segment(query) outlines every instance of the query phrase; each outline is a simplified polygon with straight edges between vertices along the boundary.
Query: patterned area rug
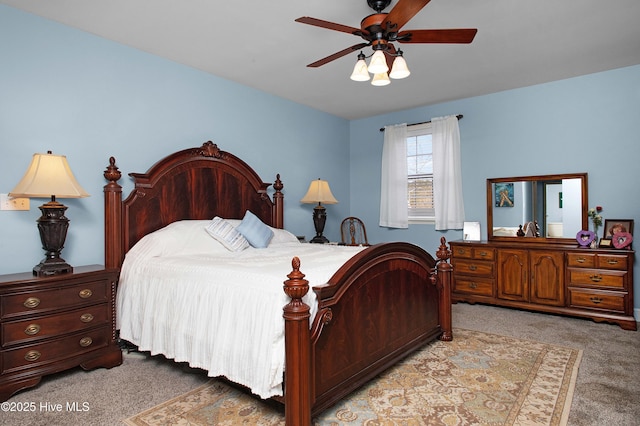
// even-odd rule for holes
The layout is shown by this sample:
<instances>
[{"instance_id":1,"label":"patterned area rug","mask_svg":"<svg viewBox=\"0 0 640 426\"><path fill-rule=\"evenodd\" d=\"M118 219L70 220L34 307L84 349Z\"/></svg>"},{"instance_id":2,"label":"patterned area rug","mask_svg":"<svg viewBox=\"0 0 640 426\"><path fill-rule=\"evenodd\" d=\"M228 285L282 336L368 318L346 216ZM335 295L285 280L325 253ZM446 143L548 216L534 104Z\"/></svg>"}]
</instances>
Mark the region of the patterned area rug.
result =
<instances>
[{"instance_id":1,"label":"patterned area rug","mask_svg":"<svg viewBox=\"0 0 640 426\"><path fill-rule=\"evenodd\" d=\"M433 342L390 369L338 404L313 419L315 425L555 425L566 425L582 351L538 342L455 328L453 342ZM182 425L284 425L283 412L217 380L213 379L201 387L125 420L125 424L136 426Z\"/></svg>"}]
</instances>

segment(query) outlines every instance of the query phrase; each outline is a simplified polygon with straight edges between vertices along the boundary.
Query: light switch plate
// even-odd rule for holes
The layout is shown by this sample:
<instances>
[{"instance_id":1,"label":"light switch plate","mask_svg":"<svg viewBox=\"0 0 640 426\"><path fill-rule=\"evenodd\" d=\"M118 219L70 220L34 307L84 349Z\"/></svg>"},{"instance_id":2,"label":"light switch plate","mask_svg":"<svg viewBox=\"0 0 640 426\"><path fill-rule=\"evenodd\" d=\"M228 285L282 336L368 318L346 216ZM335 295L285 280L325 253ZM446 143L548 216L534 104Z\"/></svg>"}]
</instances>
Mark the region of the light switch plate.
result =
<instances>
[{"instance_id":1,"label":"light switch plate","mask_svg":"<svg viewBox=\"0 0 640 426\"><path fill-rule=\"evenodd\" d=\"M0 210L17 210L26 211L30 210L30 202L29 198L17 198L9 197L8 194L0 194Z\"/></svg>"}]
</instances>

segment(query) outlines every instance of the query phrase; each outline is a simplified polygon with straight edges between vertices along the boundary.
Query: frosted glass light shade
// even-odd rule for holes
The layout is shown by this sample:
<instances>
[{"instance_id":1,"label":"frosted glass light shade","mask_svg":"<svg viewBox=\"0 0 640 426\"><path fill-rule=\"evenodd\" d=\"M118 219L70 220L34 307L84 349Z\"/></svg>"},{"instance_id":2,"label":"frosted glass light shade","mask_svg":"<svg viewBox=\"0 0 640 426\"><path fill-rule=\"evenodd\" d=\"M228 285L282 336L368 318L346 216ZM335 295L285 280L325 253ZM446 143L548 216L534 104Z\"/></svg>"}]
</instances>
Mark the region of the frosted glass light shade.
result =
<instances>
[{"instance_id":1,"label":"frosted glass light shade","mask_svg":"<svg viewBox=\"0 0 640 426\"><path fill-rule=\"evenodd\" d=\"M400 79L408 77L410 73L405 60L402 56L397 56L394 61L392 67L389 77L396 79Z\"/></svg>"},{"instance_id":2,"label":"frosted glass light shade","mask_svg":"<svg viewBox=\"0 0 640 426\"><path fill-rule=\"evenodd\" d=\"M324 180L318 179L311 182L307 192L301 200L302 203L317 203L332 204L336 204L339 202L335 198L331 192L328 182Z\"/></svg>"},{"instance_id":3,"label":"frosted glass light shade","mask_svg":"<svg viewBox=\"0 0 640 426\"><path fill-rule=\"evenodd\" d=\"M80 185L75 178L64 155L54 155L49 152L46 154L34 154L31 163L22 179L10 193L10 197L47 198L54 196L60 198L79 198L88 197L89 195Z\"/></svg>"},{"instance_id":4,"label":"frosted glass light shade","mask_svg":"<svg viewBox=\"0 0 640 426\"><path fill-rule=\"evenodd\" d=\"M354 67L353 71L350 77L351 80L358 81L368 81L370 78L367 68L367 65L364 59L359 59L356 63Z\"/></svg>"},{"instance_id":5,"label":"frosted glass light shade","mask_svg":"<svg viewBox=\"0 0 640 426\"><path fill-rule=\"evenodd\" d=\"M375 74L371 83L372 85L377 86L385 86L391 83L388 75L385 71L381 73Z\"/></svg>"},{"instance_id":6,"label":"frosted glass light shade","mask_svg":"<svg viewBox=\"0 0 640 426\"><path fill-rule=\"evenodd\" d=\"M371 58L370 63L368 67L368 72L372 74L376 74L385 73L389 70L386 60L385 55L382 50L376 50Z\"/></svg>"}]
</instances>

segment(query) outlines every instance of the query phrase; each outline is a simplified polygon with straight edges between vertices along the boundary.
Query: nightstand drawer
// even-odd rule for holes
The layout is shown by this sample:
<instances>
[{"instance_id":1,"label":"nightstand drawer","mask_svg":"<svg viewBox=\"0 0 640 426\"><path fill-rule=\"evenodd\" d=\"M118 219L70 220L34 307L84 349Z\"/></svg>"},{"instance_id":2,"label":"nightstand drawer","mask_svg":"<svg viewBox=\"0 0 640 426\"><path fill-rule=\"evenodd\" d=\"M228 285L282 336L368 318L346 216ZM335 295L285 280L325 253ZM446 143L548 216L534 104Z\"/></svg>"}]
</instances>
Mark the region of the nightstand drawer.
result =
<instances>
[{"instance_id":1,"label":"nightstand drawer","mask_svg":"<svg viewBox=\"0 0 640 426\"><path fill-rule=\"evenodd\" d=\"M573 288L569 288L569 302L571 307L585 308L612 311L623 313L625 312L625 293L592 292L583 289Z\"/></svg>"},{"instance_id":2,"label":"nightstand drawer","mask_svg":"<svg viewBox=\"0 0 640 426\"><path fill-rule=\"evenodd\" d=\"M494 262L486 262L470 260L463 260L453 259L454 272L457 280L460 273L461 274L478 276L482 276L493 277Z\"/></svg>"},{"instance_id":3,"label":"nightstand drawer","mask_svg":"<svg viewBox=\"0 0 640 426\"><path fill-rule=\"evenodd\" d=\"M461 293L492 297L493 295L494 281L490 279L465 277L457 277L454 281L452 291L455 293Z\"/></svg>"},{"instance_id":4,"label":"nightstand drawer","mask_svg":"<svg viewBox=\"0 0 640 426\"><path fill-rule=\"evenodd\" d=\"M76 285L64 286L36 291L23 292L10 294L6 294L1 297L1 319L27 314L31 315L44 312L98 303L103 302L107 302L111 286L109 280L105 279L97 279L97 280L80 283Z\"/></svg>"},{"instance_id":5,"label":"nightstand drawer","mask_svg":"<svg viewBox=\"0 0 640 426\"><path fill-rule=\"evenodd\" d=\"M103 325L108 323L109 319L109 308L107 304L84 307L83 308L52 316L35 317L24 320L8 322L2 323L2 347L21 343L25 343L55 336L62 334L70 333Z\"/></svg>"},{"instance_id":6,"label":"nightstand drawer","mask_svg":"<svg viewBox=\"0 0 640 426\"><path fill-rule=\"evenodd\" d=\"M580 269L570 269L569 274L569 285L582 285L591 286L610 287L618 289L623 289L625 286L625 280L626 272L618 272L598 270Z\"/></svg>"},{"instance_id":7,"label":"nightstand drawer","mask_svg":"<svg viewBox=\"0 0 640 426\"><path fill-rule=\"evenodd\" d=\"M109 325L101 328L90 330L84 333L78 333L63 338L40 344L30 345L25 345L19 348L8 350L2 352L2 374L8 373L24 369L30 369L47 364L65 360L81 354L96 350L107 346L111 337L111 331Z\"/></svg>"}]
</instances>

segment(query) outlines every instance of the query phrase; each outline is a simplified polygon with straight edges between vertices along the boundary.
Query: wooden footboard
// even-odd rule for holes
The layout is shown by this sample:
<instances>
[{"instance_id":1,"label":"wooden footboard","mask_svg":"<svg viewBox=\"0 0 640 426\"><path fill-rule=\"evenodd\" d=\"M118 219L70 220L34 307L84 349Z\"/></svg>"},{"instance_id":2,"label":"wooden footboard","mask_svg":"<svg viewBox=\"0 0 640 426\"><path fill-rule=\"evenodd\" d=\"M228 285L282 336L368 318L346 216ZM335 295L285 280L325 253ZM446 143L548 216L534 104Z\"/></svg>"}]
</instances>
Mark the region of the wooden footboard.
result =
<instances>
[{"instance_id":1,"label":"wooden footboard","mask_svg":"<svg viewBox=\"0 0 640 426\"><path fill-rule=\"evenodd\" d=\"M301 301L309 288L296 257L293 261L293 270L285 284L285 291L292 299L284 308L286 349L285 402L286 425L310 425L311 417L332 405L412 352L435 338L451 340L451 307L450 290L451 268L447 261L449 254L443 237L437 260L420 248L408 243L386 243L370 247L352 258L324 285L313 288L318 298L318 311L313 323L309 324L309 307Z\"/></svg>"}]
</instances>

